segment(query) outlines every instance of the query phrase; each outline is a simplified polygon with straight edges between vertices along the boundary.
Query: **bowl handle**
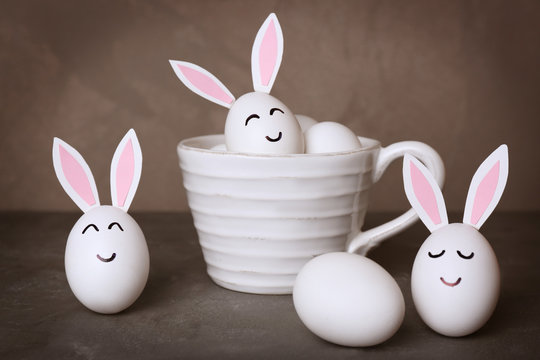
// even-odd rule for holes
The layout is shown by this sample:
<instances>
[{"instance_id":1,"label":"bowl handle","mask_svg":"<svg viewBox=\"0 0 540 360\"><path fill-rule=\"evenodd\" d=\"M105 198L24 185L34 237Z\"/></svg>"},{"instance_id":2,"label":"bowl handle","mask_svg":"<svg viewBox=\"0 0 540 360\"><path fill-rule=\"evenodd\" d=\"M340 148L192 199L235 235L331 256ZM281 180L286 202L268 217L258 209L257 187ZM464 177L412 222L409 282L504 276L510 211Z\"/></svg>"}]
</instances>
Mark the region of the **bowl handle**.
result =
<instances>
[{"instance_id":1,"label":"bowl handle","mask_svg":"<svg viewBox=\"0 0 540 360\"><path fill-rule=\"evenodd\" d=\"M432 172L438 184L441 188L444 182L445 174L444 165L441 158L435 150L426 144L415 141L403 141L381 148L372 173L373 184L378 181L390 163L395 160L402 157L407 153L416 157ZM418 220L415 210L411 208L400 216L388 222L366 231L361 231L348 242L346 248L348 253L357 253L365 256L371 248L378 245L386 239L404 230L413 224Z\"/></svg>"}]
</instances>

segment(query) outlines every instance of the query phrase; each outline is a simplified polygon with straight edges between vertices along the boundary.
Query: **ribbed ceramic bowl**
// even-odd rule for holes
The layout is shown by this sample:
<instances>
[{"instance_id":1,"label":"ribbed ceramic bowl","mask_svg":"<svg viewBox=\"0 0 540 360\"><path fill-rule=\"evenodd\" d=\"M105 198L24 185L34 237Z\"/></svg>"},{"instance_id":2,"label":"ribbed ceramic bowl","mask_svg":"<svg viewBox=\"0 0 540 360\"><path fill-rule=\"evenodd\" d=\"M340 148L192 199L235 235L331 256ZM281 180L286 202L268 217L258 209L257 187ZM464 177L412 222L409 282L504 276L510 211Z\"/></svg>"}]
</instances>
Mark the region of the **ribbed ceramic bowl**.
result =
<instances>
[{"instance_id":1,"label":"ribbed ceramic bowl","mask_svg":"<svg viewBox=\"0 0 540 360\"><path fill-rule=\"evenodd\" d=\"M336 251L343 251L349 238L357 234L363 223L368 201L368 191L372 184L372 169L381 147L378 141L366 138L360 138L363 148L349 152L328 154L257 155L210 150L214 146L225 143L223 135L210 135L183 140L177 147L185 189L209 275L218 284L226 288L238 291L263 294L290 294L297 274L307 261L320 254Z\"/></svg>"}]
</instances>

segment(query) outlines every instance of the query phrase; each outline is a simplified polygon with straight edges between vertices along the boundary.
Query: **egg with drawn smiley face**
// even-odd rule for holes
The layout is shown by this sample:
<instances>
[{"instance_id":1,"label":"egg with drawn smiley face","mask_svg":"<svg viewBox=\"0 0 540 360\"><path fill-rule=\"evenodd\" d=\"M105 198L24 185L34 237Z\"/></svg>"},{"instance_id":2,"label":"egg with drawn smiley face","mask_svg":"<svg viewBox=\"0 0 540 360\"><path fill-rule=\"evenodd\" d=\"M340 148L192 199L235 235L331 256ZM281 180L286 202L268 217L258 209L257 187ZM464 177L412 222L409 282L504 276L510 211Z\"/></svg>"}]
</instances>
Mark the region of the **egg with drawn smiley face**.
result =
<instances>
[{"instance_id":1,"label":"egg with drawn smiley face","mask_svg":"<svg viewBox=\"0 0 540 360\"><path fill-rule=\"evenodd\" d=\"M420 248L414 262L411 277L411 287L414 303L418 313L424 322L435 331L446 336L456 337L469 335L482 327L492 315L498 301L500 286L499 265L494 251L486 239L479 230L495 208L501 197L505 187L508 175L508 147L503 144L484 160L474 175L469 188L462 223L449 223L443 195L433 176L425 166L408 153L404 158L403 173L405 191L408 199L422 221L431 232Z\"/></svg>"},{"instance_id":2,"label":"egg with drawn smiley face","mask_svg":"<svg viewBox=\"0 0 540 360\"><path fill-rule=\"evenodd\" d=\"M477 330L487 322L496 307L500 285L499 266L494 252L486 239L477 231L467 224L453 223L433 232L426 240L419 250L413 265L411 280L411 286L413 298L417 311L424 322L435 331L448 336L461 336L469 334Z\"/></svg>"},{"instance_id":3,"label":"egg with drawn smiley face","mask_svg":"<svg viewBox=\"0 0 540 360\"><path fill-rule=\"evenodd\" d=\"M149 252L143 232L133 218L127 213L138 187L142 169L142 152L135 132L131 128L117 146L111 164L111 192L112 206L100 204L99 196L93 175L87 163L77 150L59 138L55 138L53 144L53 164L58 180L68 195L84 213L72 228L67 241L64 260L67 279L70 287L76 298L89 309L98 313L109 314L117 313L126 309L140 296L147 282L149 271Z\"/></svg>"},{"instance_id":4,"label":"egg with drawn smiley face","mask_svg":"<svg viewBox=\"0 0 540 360\"><path fill-rule=\"evenodd\" d=\"M292 111L283 103L273 96L259 92L252 92L239 97L231 108L228 114L224 132L226 141L226 146L229 151L254 153L277 154L304 153L304 139L301 127Z\"/></svg>"},{"instance_id":5,"label":"egg with drawn smiley face","mask_svg":"<svg viewBox=\"0 0 540 360\"><path fill-rule=\"evenodd\" d=\"M149 253L143 232L133 218L126 212L116 207L110 206L100 206L89 211L82 216L73 227L68 238L65 253L65 267L68 283L75 296L83 305L96 312L107 314L116 313L129 307L140 295L146 284L149 271Z\"/></svg>"},{"instance_id":6,"label":"egg with drawn smiley face","mask_svg":"<svg viewBox=\"0 0 540 360\"><path fill-rule=\"evenodd\" d=\"M281 64L283 53L283 35L281 27L276 15L272 13L266 19L258 31L252 46L251 60L253 92L246 93L237 99L225 85L215 76L205 69L195 64L184 61L170 60L171 67L181 82L196 94L212 102L229 109L225 125L224 133L227 151L244 153L267 154L296 154L304 152L304 139L301 126L292 111L281 101L269 94L275 82ZM303 123L312 122L303 118Z\"/></svg>"}]
</instances>

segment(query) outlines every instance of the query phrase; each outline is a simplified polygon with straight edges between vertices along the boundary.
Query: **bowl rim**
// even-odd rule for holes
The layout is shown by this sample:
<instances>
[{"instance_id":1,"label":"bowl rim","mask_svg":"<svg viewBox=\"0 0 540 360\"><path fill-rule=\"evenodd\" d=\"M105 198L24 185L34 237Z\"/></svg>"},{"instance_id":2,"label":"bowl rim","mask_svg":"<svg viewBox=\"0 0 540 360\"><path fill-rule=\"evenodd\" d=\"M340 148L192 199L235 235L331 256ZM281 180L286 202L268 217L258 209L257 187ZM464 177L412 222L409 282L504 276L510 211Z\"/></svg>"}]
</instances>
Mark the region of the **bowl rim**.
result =
<instances>
[{"instance_id":1,"label":"bowl rim","mask_svg":"<svg viewBox=\"0 0 540 360\"><path fill-rule=\"evenodd\" d=\"M224 150L209 149L195 146L194 143L200 142L204 140L215 139L223 139L220 144L224 142L224 134L208 134L210 135L205 135L188 138L182 140L178 143L177 148L178 154L182 151L191 151L209 154L247 157L260 158L305 158L328 157L373 151L381 147L380 141L371 138L358 136L358 138L363 145L366 142L371 144L356 149L338 152L318 153L308 154L304 153L298 154L264 154L258 153L236 152L222 151Z\"/></svg>"}]
</instances>

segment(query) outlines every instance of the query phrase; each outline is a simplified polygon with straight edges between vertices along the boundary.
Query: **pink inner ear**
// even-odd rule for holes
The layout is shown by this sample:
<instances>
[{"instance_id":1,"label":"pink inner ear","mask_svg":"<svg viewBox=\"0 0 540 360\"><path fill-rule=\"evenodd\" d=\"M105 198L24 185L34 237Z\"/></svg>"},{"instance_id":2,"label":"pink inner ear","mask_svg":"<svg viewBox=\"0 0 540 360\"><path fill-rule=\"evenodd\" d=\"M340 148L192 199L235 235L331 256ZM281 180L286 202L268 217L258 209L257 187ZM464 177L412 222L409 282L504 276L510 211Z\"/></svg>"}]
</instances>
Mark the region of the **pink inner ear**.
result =
<instances>
[{"instance_id":1,"label":"pink inner ear","mask_svg":"<svg viewBox=\"0 0 540 360\"><path fill-rule=\"evenodd\" d=\"M278 43L276 30L273 18L269 24L266 32L263 37L260 48L259 53L259 63L261 83L265 86L269 84L273 74L275 68L278 55Z\"/></svg>"},{"instance_id":2,"label":"pink inner ear","mask_svg":"<svg viewBox=\"0 0 540 360\"><path fill-rule=\"evenodd\" d=\"M430 184L421 171L416 166L412 161L411 164L411 180L414 192L420 204L424 210L430 218L434 225L437 225L441 223L440 215L436 197L434 192Z\"/></svg>"},{"instance_id":3,"label":"pink inner ear","mask_svg":"<svg viewBox=\"0 0 540 360\"><path fill-rule=\"evenodd\" d=\"M120 157L117 165L116 174L116 187L117 203L119 207L123 207L130 189L133 180L135 163L133 146L131 138L127 143Z\"/></svg>"},{"instance_id":4,"label":"pink inner ear","mask_svg":"<svg viewBox=\"0 0 540 360\"><path fill-rule=\"evenodd\" d=\"M472 210L471 215L471 224L476 225L482 216L485 212L494 196L497 186L499 178L500 166L500 161L496 161L498 162L493 166L480 183L476 191Z\"/></svg>"},{"instance_id":5,"label":"pink inner ear","mask_svg":"<svg viewBox=\"0 0 540 360\"><path fill-rule=\"evenodd\" d=\"M81 164L61 145L59 145L59 153L62 170L67 181L70 185L81 198L85 202L90 206L94 205L96 202L87 174Z\"/></svg>"},{"instance_id":6,"label":"pink inner ear","mask_svg":"<svg viewBox=\"0 0 540 360\"><path fill-rule=\"evenodd\" d=\"M182 73L192 84L195 87L204 93L212 97L228 104L232 103L234 99L228 94L210 77L206 74L198 71L189 67L178 64L177 65Z\"/></svg>"}]
</instances>

